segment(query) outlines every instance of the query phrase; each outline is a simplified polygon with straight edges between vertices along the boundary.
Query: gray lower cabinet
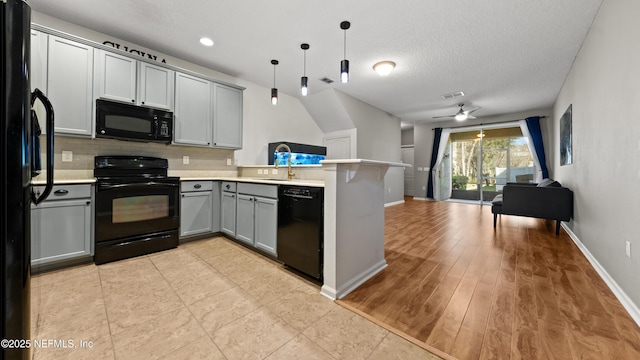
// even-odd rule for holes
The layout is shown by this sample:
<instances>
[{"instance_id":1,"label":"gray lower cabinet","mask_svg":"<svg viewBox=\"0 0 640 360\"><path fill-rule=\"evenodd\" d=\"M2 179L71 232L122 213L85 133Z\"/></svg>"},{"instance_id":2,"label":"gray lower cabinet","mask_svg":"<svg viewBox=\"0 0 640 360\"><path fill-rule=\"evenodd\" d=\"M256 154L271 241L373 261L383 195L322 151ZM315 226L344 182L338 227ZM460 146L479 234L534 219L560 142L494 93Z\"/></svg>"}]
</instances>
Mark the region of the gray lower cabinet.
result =
<instances>
[{"instance_id":1,"label":"gray lower cabinet","mask_svg":"<svg viewBox=\"0 0 640 360\"><path fill-rule=\"evenodd\" d=\"M31 263L33 267L93 256L92 242L92 232L91 185L71 185L67 186L55 185L47 200L38 205L31 205ZM43 187L38 186L33 188L36 194L41 193Z\"/></svg>"},{"instance_id":2,"label":"gray lower cabinet","mask_svg":"<svg viewBox=\"0 0 640 360\"><path fill-rule=\"evenodd\" d=\"M236 239L236 209L237 205L236 192L236 182L222 182L221 201L221 227L220 231Z\"/></svg>"},{"instance_id":3,"label":"gray lower cabinet","mask_svg":"<svg viewBox=\"0 0 640 360\"><path fill-rule=\"evenodd\" d=\"M237 195L237 230L236 239L274 256L277 256L277 216L278 212L277 205L277 186L256 184L242 183L238 184Z\"/></svg>"},{"instance_id":4,"label":"gray lower cabinet","mask_svg":"<svg viewBox=\"0 0 640 360\"><path fill-rule=\"evenodd\" d=\"M195 235L211 232L213 231L213 181L188 181L181 183L181 190L180 237Z\"/></svg>"},{"instance_id":5,"label":"gray lower cabinet","mask_svg":"<svg viewBox=\"0 0 640 360\"><path fill-rule=\"evenodd\" d=\"M277 226L278 204L277 199L264 198L260 197L256 197L254 202L255 208L255 247L272 255L277 256Z\"/></svg>"}]
</instances>

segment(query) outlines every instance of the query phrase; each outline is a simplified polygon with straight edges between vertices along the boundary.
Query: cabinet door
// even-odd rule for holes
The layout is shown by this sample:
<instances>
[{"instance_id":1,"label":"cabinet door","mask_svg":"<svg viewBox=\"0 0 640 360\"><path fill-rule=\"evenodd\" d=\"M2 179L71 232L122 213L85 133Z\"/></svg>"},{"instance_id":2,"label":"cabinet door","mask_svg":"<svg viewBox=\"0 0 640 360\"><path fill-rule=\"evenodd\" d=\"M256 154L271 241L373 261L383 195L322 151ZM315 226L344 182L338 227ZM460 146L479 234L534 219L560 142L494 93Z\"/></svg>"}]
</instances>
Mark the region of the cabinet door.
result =
<instances>
[{"instance_id":1,"label":"cabinet door","mask_svg":"<svg viewBox=\"0 0 640 360\"><path fill-rule=\"evenodd\" d=\"M31 54L30 75L31 91L37 88L41 90L46 96L47 72L47 47L48 35L36 30L31 30ZM34 109L39 120L40 121L42 133L46 133L45 119L46 113L40 101L36 101L34 105Z\"/></svg>"},{"instance_id":2,"label":"cabinet door","mask_svg":"<svg viewBox=\"0 0 640 360\"><path fill-rule=\"evenodd\" d=\"M212 232L217 232L221 231L221 182L217 181L213 181L212 198Z\"/></svg>"},{"instance_id":3,"label":"cabinet door","mask_svg":"<svg viewBox=\"0 0 640 360\"><path fill-rule=\"evenodd\" d=\"M252 246L254 245L254 197L252 196L242 194L238 194L237 199L236 235L236 239L244 242Z\"/></svg>"},{"instance_id":4,"label":"cabinet door","mask_svg":"<svg viewBox=\"0 0 640 360\"><path fill-rule=\"evenodd\" d=\"M185 144L210 146L211 141L211 84L209 81L180 73L176 73L176 85L174 121L174 143Z\"/></svg>"},{"instance_id":5,"label":"cabinet door","mask_svg":"<svg viewBox=\"0 0 640 360\"><path fill-rule=\"evenodd\" d=\"M255 246L260 249L277 257L277 229L278 201L274 199L255 197Z\"/></svg>"},{"instance_id":6,"label":"cabinet door","mask_svg":"<svg viewBox=\"0 0 640 360\"><path fill-rule=\"evenodd\" d=\"M136 104L136 94L137 60L131 58L126 56L102 50L96 50L95 59L94 87L95 91L94 98L101 98Z\"/></svg>"},{"instance_id":7,"label":"cabinet door","mask_svg":"<svg viewBox=\"0 0 640 360\"><path fill-rule=\"evenodd\" d=\"M174 80L175 76L173 70L168 69L143 62L139 62L140 67L139 72L139 93L138 100L141 105L169 110L173 110L174 88Z\"/></svg>"},{"instance_id":8,"label":"cabinet door","mask_svg":"<svg viewBox=\"0 0 640 360\"><path fill-rule=\"evenodd\" d=\"M182 193L181 203L180 228L180 237L204 233L212 231L212 191L204 191L202 192L196 192Z\"/></svg>"},{"instance_id":9,"label":"cabinet door","mask_svg":"<svg viewBox=\"0 0 640 360\"><path fill-rule=\"evenodd\" d=\"M234 238L236 237L236 194L234 193L222 191L221 210L221 231L225 233Z\"/></svg>"},{"instance_id":10,"label":"cabinet door","mask_svg":"<svg viewBox=\"0 0 640 360\"><path fill-rule=\"evenodd\" d=\"M48 72L47 95L55 111L55 129L57 133L92 136L93 102L92 90L93 82L93 48L73 41L49 35L48 46Z\"/></svg>"},{"instance_id":11,"label":"cabinet door","mask_svg":"<svg viewBox=\"0 0 640 360\"><path fill-rule=\"evenodd\" d=\"M219 84L214 83L214 96L213 109L214 113L213 122L213 146L220 147L238 149L242 147L243 106L243 94L242 90Z\"/></svg>"},{"instance_id":12,"label":"cabinet door","mask_svg":"<svg viewBox=\"0 0 640 360\"><path fill-rule=\"evenodd\" d=\"M91 256L91 202L88 199L84 200L54 201L44 202L37 206L33 206L31 210L31 260L32 265L39 265L86 256Z\"/></svg>"}]
</instances>

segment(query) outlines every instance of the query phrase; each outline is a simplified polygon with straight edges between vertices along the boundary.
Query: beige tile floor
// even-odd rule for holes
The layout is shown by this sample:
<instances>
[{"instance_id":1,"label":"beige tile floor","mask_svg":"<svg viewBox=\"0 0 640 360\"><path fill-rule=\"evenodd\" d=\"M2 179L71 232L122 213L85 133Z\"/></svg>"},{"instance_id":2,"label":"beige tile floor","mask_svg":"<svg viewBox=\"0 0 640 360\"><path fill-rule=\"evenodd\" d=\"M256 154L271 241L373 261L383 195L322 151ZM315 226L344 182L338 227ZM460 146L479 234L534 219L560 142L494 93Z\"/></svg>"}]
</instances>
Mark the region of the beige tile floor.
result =
<instances>
[{"instance_id":1,"label":"beige tile floor","mask_svg":"<svg viewBox=\"0 0 640 360\"><path fill-rule=\"evenodd\" d=\"M34 339L58 341L68 347L40 347L33 350L33 359L306 359L440 359L358 315L337 305L319 294L319 287L292 274L281 265L224 238L218 237L181 245L177 249L102 265L84 265L34 276L32 280L32 333Z\"/></svg>"}]
</instances>

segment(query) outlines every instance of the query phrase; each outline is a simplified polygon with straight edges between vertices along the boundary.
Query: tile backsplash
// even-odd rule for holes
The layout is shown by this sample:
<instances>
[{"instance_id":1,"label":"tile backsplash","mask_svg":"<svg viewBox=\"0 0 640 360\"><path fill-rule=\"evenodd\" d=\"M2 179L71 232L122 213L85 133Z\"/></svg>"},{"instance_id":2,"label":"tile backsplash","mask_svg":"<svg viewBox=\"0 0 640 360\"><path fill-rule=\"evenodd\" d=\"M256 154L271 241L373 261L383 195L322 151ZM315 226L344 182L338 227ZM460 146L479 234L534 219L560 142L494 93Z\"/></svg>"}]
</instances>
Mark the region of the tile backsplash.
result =
<instances>
[{"instance_id":1,"label":"tile backsplash","mask_svg":"<svg viewBox=\"0 0 640 360\"><path fill-rule=\"evenodd\" d=\"M68 179L93 177L94 157L102 155L134 155L159 157L169 159L169 172L223 172L231 176L237 175L237 168L234 161L234 150L216 149L188 146L172 145L103 139L95 139L61 136L56 136L54 140L55 144L55 178ZM40 140L42 152L42 164L45 168L46 137L42 135ZM72 152L72 162L62 162L62 151ZM189 164L183 164L183 156L189 156ZM227 159L231 159L231 165L227 166ZM44 172L38 178L43 178Z\"/></svg>"}]
</instances>

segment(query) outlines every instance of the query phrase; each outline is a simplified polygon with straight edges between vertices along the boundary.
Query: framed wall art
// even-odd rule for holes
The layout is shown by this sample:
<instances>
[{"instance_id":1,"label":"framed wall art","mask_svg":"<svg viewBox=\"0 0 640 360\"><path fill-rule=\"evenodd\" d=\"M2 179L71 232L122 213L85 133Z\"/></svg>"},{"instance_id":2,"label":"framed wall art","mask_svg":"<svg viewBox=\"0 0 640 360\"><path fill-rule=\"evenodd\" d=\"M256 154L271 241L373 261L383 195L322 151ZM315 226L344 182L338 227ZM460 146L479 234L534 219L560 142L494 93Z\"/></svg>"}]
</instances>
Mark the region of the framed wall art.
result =
<instances>
[{"instance_id":1,"label":"framed wall art","mask_svg":"<svg viewBox=\"0 0 640 360\"><path fill-rule=\"evenodd\" d=\"M569 106L563 115L560 120L560 164L561 166L573 164L572 147L572 105Z\"/></svg>"}]
</instances>

